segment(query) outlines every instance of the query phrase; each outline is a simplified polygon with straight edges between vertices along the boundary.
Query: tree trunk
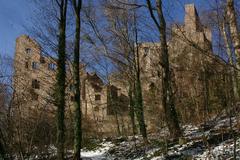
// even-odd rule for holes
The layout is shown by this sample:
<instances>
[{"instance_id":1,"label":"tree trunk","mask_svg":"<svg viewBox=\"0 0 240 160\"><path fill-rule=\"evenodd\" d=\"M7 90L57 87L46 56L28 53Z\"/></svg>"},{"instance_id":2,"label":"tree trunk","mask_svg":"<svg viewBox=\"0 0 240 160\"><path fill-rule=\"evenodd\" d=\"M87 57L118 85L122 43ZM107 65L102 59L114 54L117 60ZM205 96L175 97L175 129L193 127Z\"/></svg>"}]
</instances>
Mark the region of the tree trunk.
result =
<instances>
[{"instance_id":1,"label":"tree trunk","mask_svg":"<svg viewBox=\"0 0 240 160\"><path fill-rule=\"evenodd\" d=\"M228 21L230 29L230 33L233 44L234 49L236 58L236 69L237 67L236 74L236 82L238 91L238 96L236 100L238 101L239 99L239 95L240 77L240 34L239 34L237 21L236 14L234 6L234 0L227 0L227 13ZM234 134L234 159L236 159L236 139ZM234 84L234 79L232 79L233 81Z\"/></svg>"},{"instance_id":2,"label":"tree trunk","mask_svg":"<svg viewBox=\"0 0 240 160\"><path fill-rule=\"evenodd\" d=\"M134 108L139 125L141 135L143 136L143 139L145 143L148 143L147 136L147 132L144 117L143 101L142 92L141 84L140 73L140 64L138 44L138 32L136 26L136 16L134 16L135 20L134 19L135 29L135 39L136 47L134 51L134 57L136 58L134 63L135 67L135 72L136 70L135 77L135 81L134 79L135 85L135 91L134 95L135 99L134 104Z\"/></svg>"},{"instance_id":3,"label":"tree trunk","mask_svg":"<svg viewBox=\"0 0 240 160\"><path fill-rule=\"evenodd\" d=\"M129 114L130 116L132 127L132 132L135 137L136 133L136 127L135 123L134 104L133 92L134 88L132 86L131 81L129 85L130 86L129 89L129 100L130 104L129 102L130 108Z\"/></svg>"},{"instance_id":4,"label":"tree trunk","mask_svg":"<svg viewBox=\"0 0 240 160\"><path fill-rule=\"evenodd\" d=\"M114 114L116 122L117 135L120 136L122 135L121 132L119 120L117 111L116 110L116 105L114 108Z\"/></svg>"},{"instance_id":5,"label":"tree trunk","mask_svg":"<svg viewBox=\"0 0 240 160\"><path fill-rule=\"evenodd\" d=\"M228 21L230 28L230 33L233 44L234 49L236 57L237 63L236 62L237 74L237 89L239 89L240 76L240 71L239 73L240 67L240 37L239 32L237 27L237 23L236 14L234 6L234 0L227 0L227 13ZM238 91L238 96L239 94L239 90Z\"/></svg>"},{"instance_id":6,"label":"tree trunk","mask_svg":"<svg viewBox=\"0 0 240 160\"><path fill-rule=\"evenodd\" d=\"M5 149L3 143L4 145L4 138L0 127L0 159L5 159Z\"/></svg>"},{"instance_id":7,"label":"tree trunk","mask_svg":"<svg viewBox=\"0 0 240 160\"><path fill-rule=\"evenodd\" d=\"M141 135L143 136L144 142L147 142L147 134L146 127L144 119L143 101L142 97L142 93L140 77L138 77L136 81L135 102L135 111L139 125Z\"/></svg>"},{"instance_id":8,"label":"tree trunk","mask_svg":"<svg viewBox=\"0 0 240 160\"><path fill-rule=\"evenodd\" d=\"M157 12L159 23L154 13L153 12L153 8L150 0L147 0L148 7L151 17L156 25L159 31L160 37L160 57L160 62L162 66L163 70L162 85L162 104L165 112L167 125L171 135L171 137L176 138L182 135L180 134L182 133L180 128L176 110L175 108L175 104L174 99L172 88L171 74L169 62L169 58L168 51L166 35L166 24L162 9L162 0L156 0Z\"/></svg>"},{"instance_id":9,"label":"tree trunk","mask_svg":"<svg viewBox=\"0 0 240 160\"><path fill-rule=\"evenodd\" d=\"M160 26L159 30L160 34L160 39L161 41L160 48L162 56L161 58L163 66L162 88L163 100L163 105L165 112L167 120L167 124L170 131L171 136L175 138L181 136L181 131L175 107L175 105L172 88L171 82L171 74L169 62L169 58L167 45L166 34L166 24L165 19L163 15L162 6L162 0L156 0L157 4L157 10L159 18Z\"/></svg>"},{"instance_id":10,"label":"tree trunk","mask_svg":"<svg viewBox=\"0 0 240 160\"><path fill-rule=\"evenodd\" d=\"M81 145L82 139L81 120L81 116L82 118L81 111L81 101L80 94L81 96L80 89L80 62L79 64L80 58L80 29L81 27L80 12L82 4L82 0L73 0L73 6L75 13L75 34L74 53L73 71L74 83L75 92L74 99L74 159L76 160L80 160L81 158Z\"/></svg>"},{"instance_id":11,"label":"tree trunk","mask_svg":"<svg viewBox=\"0 0 240 160\"><path fill-rule=\"evenodd\" d=\"M233 56L230 45L230 42L226 32L227 28L225 23L223 23L223 25L221 29L222 29L222 31L224 42L226 46L226 50L229 60L229 62L231 66L231 73L232 83L233 81L232 85L234 94L234 99L235 99L234 101L238 99L239 99L238 88L237 82L237 78L235 72L236 74L234 67L235 65L233 61Z\"/></svg>"},{"instance_id":12,"label":"tree trunk","mask_svg":"<svg viewBox=\"0 0 240 160\"><path fill-rule=\"evenodd\" d=\"M204 69L203 72L203 84L204 100L204 107L203 111L204 125L206 124L208 116L208 111L210 107L209 104L209 87L208 76L207 69Z\"/></svg>"},{"instance_id":13,"label":"tree trunk","mask_svg":"<svg viewBox=\"0 0 240 160\"><path fill-rule=\"evenodd\" d=\"M63 160L64 158L64 145L65 139L64 130L65 107L65 91L66 71L65 64L66 58L66 54L65 50L66 44L66 18L67 4L67 0L61 0L59 8L60 10L59 30L58 49L58 55L57 68L56 81L57 79L55 94L57 110L57 156L58 160Z\"/></svg>"}]
</instances>

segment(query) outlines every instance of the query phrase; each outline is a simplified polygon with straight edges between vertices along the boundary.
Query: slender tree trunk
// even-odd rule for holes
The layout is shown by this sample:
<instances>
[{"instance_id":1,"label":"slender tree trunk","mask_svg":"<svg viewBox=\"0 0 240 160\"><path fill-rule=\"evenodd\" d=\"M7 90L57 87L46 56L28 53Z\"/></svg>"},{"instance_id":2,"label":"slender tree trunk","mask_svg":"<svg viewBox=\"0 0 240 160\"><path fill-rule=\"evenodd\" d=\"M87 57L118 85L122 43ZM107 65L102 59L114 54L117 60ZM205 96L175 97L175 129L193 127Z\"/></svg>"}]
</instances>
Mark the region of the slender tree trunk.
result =
<instances>
[{"instance_id":1,"label":"slender tree trunk","mask_svg":"<svg viewBox=\"0 0 240 160\"><path fill-rule=\"evenodd\" d=\"M226 50L229 60L229 62L231 66L231 72L232 82L234 83L232 83L234 95L234 101L238 99L239 99L238 88L237 82L237 78L235 72L236 74L234 67L235 65L233 61L233 56L230 46L230 42L226 32L227 28L225 23L223 23L223 25L221 29L222 29L222 31L224 42L226 46Z\"/></svg>"},{"instance_id":2,"label":"slender tree trunk","mask_svg":"<svg viewBox=\"0 0 240 160\"><path fill-rule=\"evenodd\" d=\"M204 107L203 112L204 124L205 126L208 117L209 101L209 87L208 76L207 78L208 74L206 70L207 69L204 69L203 72L203 84L204 100Z\"/></svg>"},{"instance_id":3,"label":"slender tree trunk","mask_svg":"<svg viewBox=\"0 0 240 160\"><path fill-rule=\"evenodd\" d=\"M141 84L140 73L141 75L140 66L140 61L138 45L138 31L136 26L137 24L136 19L136 15L133 17L135 18L134 22L135 28L135 37L136 47L134 51L134 57L136 58L134 64L135 62L135 69L136 73L135 82L135 93L134 95L135 99L134 103L136 116L139 124L140 132L143 137L144 142L147 143L148 143L147 136L147 132L144 117L143 101L142 92Z\"/></svg>"},{"instance_id":4,"label":"slender tree trunk","mask_svg":"<svg viewBox=\"0 0 240 160\"><path fill-rule=\"evenodd\" d=\"M144 142L147 142L147 134L145 122L144 117L143 102L142 95L142 91L140 78L138 75L136 82L135 99L135 111L139 125L141 135L143 136Z\"/></svg>"},{"instance_id":5,"label":"slender tree trunk","mask_svg":"<svg viewBox=\"0 0 240 160\"><path fill-rule=\"evenodd\" d=\"M227 13L228 21L230 29L230 33L233 44L234 49L236 58L236 69L237 67L236 74L236 81L238 92L238 96L236 100L238 101L239 99L239 95L240 77L240 34L239 34L237 21L236 14L234 6L234 0L227 0ZM233 132L234 140L234 159L236 159L236 138L234 133ZM233 78L232 80L234 80ZM235 107L235 104L234 105Z\"/></svg>"},{"instance_id":6,"label":"slender tree trunk","mask_svg":"<svg viewBox=\"0 0 240 160\"><path fill-rule=\"evenodd\" d=\"M81 99L80 94L81 96L80 89L80 62L79 64L80 58L80 29L81 27L80 12L82 4L82 0L73 0L73 6L75 13L75 36L74 53L73 72L74 72L73 77L74 75L74 86L75 90L74 103L74 146L74 159L76 160L80 160L81 158L81 145L82 139L81 120L81 116L82 118L81 111Z\"/></svg>"},{"instance_id":7,"label":"slender tree trunk","mask_svg":"<svg viewBox=\"0 0 240 160\"><path fill-rule=\"evenodd\" d=\"M130 108L129 114L130 116L132 127L132 132L134 136L136 135L136 131L135 118L134 103L133 92L134 88L133 88L131 83L128 85L130 86L129 89L129 98L130 104L129 102Z\"/></svg>"},{"instance_id":8,"label":"slender tree trunk","mask_svg":"<svg viewBox=\"0 0 240 160\"><path fill-rule=\"evenodd\" d=\"M119 136L123 135L121 133L120 125L119 121L118 114L115 107L117 106L114 106L114 114L116 122L117 127L116 125L118 137Z\"/></svg>"},{"instance_id":9,"label":"slender tree trunk","mask_svg":"<svg viewBox=\"0 0 240 160\"><path fill-rule=\"evenodd\" d=\"M234 95L233 88L229 88L233 83L231 75L232 74L231 71L226 70L224 75L225 95L226 98L223 99L226 99L226 103L225 107L226 107L227 116L229 117L229 121L230 133L234 141L233 155L233 159L236 160L236 138L235 133L233 127L232 118L233 114L234 100Z\"/></svg>"},{"instance_id":10,"label":"slender tree trunk","mask_svg":"<svg viewBox=\"0 0 240 160\"><path fill-rule=\"evenodd\" d=\"M234 49L236 57L237 63L236 62L237 74L237 89L239 89L240 80L240 48L240 36L237 25L238 25L237 22L236 14L234 6L234 0L227 0L227 13L228 21L230 29L230 33L233 44ZM239 90L238 91L238 95L239 95ZM236 97L238 98L240 97Z\"/></svg>"},{"instance_id":11,"label":"slender tree trunk","mask_svg":"<svg viewBox=\"0 0 240 160\"><path fill-rule=\"evenodd\" d=\"M118 116L118 109L119 105L117 101L118 101L117 97L115 97L116 95L112 93L115 92L112 88L112 87L110 84L108 87L107 99L108 103L108 107L113 115L116 121L116 130L119 137L121 134L120 126Z\"/></svg>"},{"instance_id":12,"label":"slender tree trunk","mask_svg":"<svg viewBox=\"0 0 240 160\"><path fill-rule=\"evenodd\" d=\"M167 125L171 135L171 137L175 138L180 137L182 133L180 128L176 110L175 107L174 97L172 89L172 84L170 67L167 43L166 34L166 24L162 9L162 0L156 0L157 12L159 23L154 13L153 12L153 8L150 0L147 0L148 8L150 12L151 17L156 25L159 31L161 43L160 41L160 62L162 66L163 70L162 85L162 104L165 111Z\"/></svg>"},{"instance_id":13,"label":"slender tree trunk","mask_svg":"<svg viewBox=\"0 0 240 160\"><path fill-rule=\"evenodd\" d=\"M65 91L66 71L65 67L66 55L65 49L66 47L66 22L67 2L69 1L65 0L61 0L59 6L60 11L59 30L58 49L58 55L57 68L56 81L57 79L55 94L57 110L57 156L58 160L63 160L64 158L64 151L65 133L64 135L65 129L64 123L65 113Z\"/></svg>"},{"instance_id":14,"label":"slender tree trunk","mask_svg":"<svg viewBox=\"0 0 240 160\"><path fill-rule=\"evenodd\" d=\"M3 143L4 145L4 138L0 127L0 159L5 159L5 149Z\"/></svg>"}]
</instances>

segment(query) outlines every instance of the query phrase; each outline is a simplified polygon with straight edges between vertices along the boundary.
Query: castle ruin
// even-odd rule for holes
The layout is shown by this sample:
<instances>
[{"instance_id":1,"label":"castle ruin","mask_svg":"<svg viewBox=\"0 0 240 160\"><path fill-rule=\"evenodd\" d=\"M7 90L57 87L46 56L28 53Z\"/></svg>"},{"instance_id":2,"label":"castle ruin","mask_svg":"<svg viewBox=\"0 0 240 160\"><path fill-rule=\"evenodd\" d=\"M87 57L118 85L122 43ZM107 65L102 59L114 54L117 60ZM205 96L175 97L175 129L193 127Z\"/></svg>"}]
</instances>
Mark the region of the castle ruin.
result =
<instances>
[{"instance_id":1,"label":"castle ruin","mask_svg":"<svg viewBox=\"0 0 240 160\"><path fill-rule=\"evenodd\" d=\"M202 25L194 4L189 4L185 6L185 16L184 25L173 25L171 38L168 43L170 64L172 72L175 99L177 108L181 112L186 112L187 117L181 119L186 122L190 116L198 116L200 120L204 115L193 115L190 108L195 107L204 114L206 109L211 105L213 110L221 105L221 93L214 86L225 84L222 80L226 66L223 61L213 54L212 47L212 38L211 31ZM55 108L52 102L56 71L56 64L55 59L41 54L41 47L36 41L25 35L23 35L17 38L16 43L15 61L14 66L15 70L14 81L14 88L17 99L17 103L21 104L26 115L31 117L31 112L38 108L46 110L48 112L54 112ZM130 131L131 126L129 121L128 108L128 97L126 89L119 86L105 84L96 73L87 73L84 66L81 66L81 89L82 111L83 117L87 117L95 123L99 132L108 135L122 131ZM162 112L161 105L161 68L159 61L161 54L159 51L159 43L140 43L140 56L141 74L144 102L144 107L146 118L147 127L149 132L156 130L159 126L159 119L154 118L153 114L157 114L157 117L161 117L160 113ZM71 80L71 67L68 66L66 90L67 94L66 98L67 112L71 112L72 103L73 97L72 92L74 89ZM206 112L211 115L211 110ZM119 114L116 118L116 110Z\"/></svg>"}]
</instances>

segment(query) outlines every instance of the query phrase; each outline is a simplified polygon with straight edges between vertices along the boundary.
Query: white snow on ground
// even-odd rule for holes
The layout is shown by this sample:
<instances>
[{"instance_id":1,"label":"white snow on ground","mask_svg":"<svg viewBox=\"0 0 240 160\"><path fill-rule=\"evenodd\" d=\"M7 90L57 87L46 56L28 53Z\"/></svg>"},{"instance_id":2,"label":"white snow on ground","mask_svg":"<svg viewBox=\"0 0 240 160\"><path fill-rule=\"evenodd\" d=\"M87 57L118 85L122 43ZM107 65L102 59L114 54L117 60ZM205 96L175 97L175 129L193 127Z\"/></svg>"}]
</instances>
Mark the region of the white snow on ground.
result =
<instances>
[{"instance_id":1,"label":"white snow on ground","mask_svg":"<svg viewBox=\"0 0 240 160\"><path fill-rule=\"evenodd\" d=\"M102 147L96 149L96 150L91 151L85 150L83 149L81 152L81 156L83 159L84 160L84 159L99 160L105 160L107 156L107 152L110 148L114 146L115 145L110 142L103 142L99 145Z\"/></svg>"},{"instance_id":2,"label":"white snow on ground","mask_svg":"<svg viewBox=\"0 0 240 160\"><path fill-rule=\"evenodd\" d=\"M210 149L212 150L208 151L204 151L203 153L198 153L196 148L195 153L194 150L191 154L190 152L186 155L192 155L192 159L201 160L229 160L233 158L233 141L226 141L217 146ZM177 154L185 154L181 152L184 147L180 147L175 151L170 150L168 153L168 155ZM238 139L237 142L236 159L240 159L240 139ZM161 156L152 157L151 160L164 160L166 159L163 155ZM142 158L137 159L140 160L144 158ZM178 145L174 146L177 147ZM151 154L153 154L152 152Z\"/></svg>"},{"instance_id":3,"label":"white snow on ground","mask_svg":"<svg viewBox=\"0 0 240 160\"><path fill-rule=\"evenodd\" d=\"M48 152L51 153L52 153L53 156L56 156L57 154L57 149L54 145L50 145L48 148Z\"/></svg>"},{"instance_id":4,"label":"white snow on ground","mask_svg":"<svg viewBox=\"0 0 240 160\"><path fill-rule=\"evenodd\" d=\"M212 130L202 131L199 127L190 125L183 126L184 138L187 140L186 143L180 145L180 144L173 145L173 146L168 148L167 156L171 157L177 157L169 159L181 159L182 156L190 156L190 158L200 160L211 160L218 159L227 160L233 158L233 150L234 146L233 143L233 139L228 139L218 144L216 141L216 144L208 147L202 141L202 137L207 137L212 134ZM102 142L101 147L93 151L87 151L83 150L81 154L82 154L83 159L92 160L111 160L110 157L115 155L109 155L108 151L110 151L112 147L118 152L124 154L124 152L133 152L132 147L130 147L134 145L133 141L124 141L116 145L110 142ZM137 156L139 152L134 153L136 158L129 158L132 160L142 160L146 159L157 160L163 160L167 159L166 156L161 153L162 148L158 146L148 149L146 149L144 155ZM229 119L221 119L210 129L222 128L226 128L229 124ZM237 142L236 158L240 160L240 139L238 139ZM140 142L141 137L136 137L136 143ZM233 122L236 123L236 119L233 119ZM117 160L123 159L123 157L119 159L117 156ZM124 150L121 148L127 148Z\"/></svg>"},{"instance_id":5,"label":"white snow on ground","mask_svg":"<svg viewBox=\"0 0 240 160\"><path fill-rule=\"evenodd\" d=\"M234 154L233 152L234 146L233 141L226 141L217 146L210 149L212 150L208 151L205 151L204 153L195 156L195 159L199 160L206 159L204 160L221 159L228 159L232 158ZM240 159L240 139L238 139L236 145L237 143L236 155L236 159Z\"/></svg>"},{"instance_id":6,"label":"white snow on ground","mask_svg":"<svg viewBox=\"0 0 240 160\"><path fill-rule=\"evenodd\" d=\"M156 134L148 135L151 143L147 145L142 146L142 140L141 136L137 136L134 138L130 136L126 138L121 141L121 139L114 139L113 142L104 141L100 143L98 148L91 150L82 149L81 154L83 160L109 160L113 159L118 160L145 160L143 159L160 160L171 159L175 160L182 159L188 157L192 159L203 160L212 160L216 159L223 160L230 160L233 156L234 145L233 139L226 138L221 140L221 130L224 129L229 133L229 118L224 117L224 118L219 119L212 124L210 128L205 131L200 126L188 125L183 126L183 138L182 142L174 142L168 149L167 154L164 155L162 151L165 149L163 145L166 145L159 143L164 141L156 141L160 142L155 144L153 140L162 140L160 134ZM236 158L240 160L240 139L237 140ZM57 150L55 146L51 145L48 149L48 152L55 156ZM205 138L212 138L211 145L209 146L205 142ZM233 117L232 122L237 125L237 120ZM215 143L213 136L216 136L217 133L218 138ZM67 155L72 156L72 151L69 150ZM39 157L37 156L31 158L36 159ZM235 128L236 133L240 131ZM162 130L164 133L165 131L163 128Z\"/></svg>"},{"instance_id":7,"label":"white snow on ground","mask_svg":"<svg viewBox=\"0 0 240 160\"><path fill-rule=\"evenodd\" d=\"M198 127L191 125L189 125L183 126L184 136L185 138L190 140L185 144L179 145L181 144L177 144L169 148L168 149L167 156L174 156L178 157L179 156L179 158L174 158L172 159L182 159L180 157L184 155L188 156L192 159L203 160L212 160L216 159L223 160L229 160L233 158L234 153L234 143L233 139L228 139L218 144L216 141L216 145L214 145L207 147L205 143L204 145L202 142L202 137L207 137L211 135L213 130L211 129L217 129L222 128L224 129L229 128L229 118L224 118L226 119L221 119L217 121L217 122L210 130L204 131L203 131ZM144 157L140 157L134 160L143 160L146 156L147 158L151 157L151 160L164 160L166 159L166 155L161 154L157 156L153 155L161 149L159 148L154 148L153 150L147 151L145 156ZM238 139L236 143L236 159L240 159L240 139ZM232 120L232 122L236 124L236 119L235 116Z\"/></svg>"}]
</instances>

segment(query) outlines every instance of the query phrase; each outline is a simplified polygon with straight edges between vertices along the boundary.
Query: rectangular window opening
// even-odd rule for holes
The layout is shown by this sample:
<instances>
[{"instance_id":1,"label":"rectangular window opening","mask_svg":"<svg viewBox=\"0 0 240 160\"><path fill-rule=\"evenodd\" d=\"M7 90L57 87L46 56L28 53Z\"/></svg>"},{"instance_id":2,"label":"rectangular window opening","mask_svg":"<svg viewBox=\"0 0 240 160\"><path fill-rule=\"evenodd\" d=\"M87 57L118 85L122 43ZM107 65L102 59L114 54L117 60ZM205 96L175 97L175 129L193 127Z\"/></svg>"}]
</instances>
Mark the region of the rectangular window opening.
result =
<instances>
[{"instance_id":1,"label":"rectangular window opening","mask_svg":"<svg viewBox=\"0 0 240 160\"><path fill-rule=\"evenodd\" d=\"M42 56L40 56L40 63L44 64L45 62L45 58Z\"/></svg>"},{"instance_id":2,"label":"rectangular window opening","mask_svg":"<svg viewBox=\"0 0 240 160\"><path fill-rule=\"evenodd\" d=\"M100 101L101 99L101 95L95 95L95 101Z\"/></svg>"},{"instance_id":3,"label":"rectangular window opening","mask_svg":"<svg viewBox=\"0 0 240 160\"><path fill-rule=\"evenodd\" d=\"M55 71L57 67L56 68L56 64L52 63L49 63L48 65L48 69L54 71Z\"/></svg>"},{"instance_id":4,"label":"rectangular window opening","mask_svg":"<svg viewBox=\"0 0 240 160\"><path fill-rule=\"evenodd\" d=\"M27 68L29 68L28 62L25 62L25 68L29 69Z\"/></svg>"},{"instance_id":5,"label":"rectangular window opening","mask_svg":"<svg viewBox=\"0 0 240 160\"><path fill-rule=\"evenodd\" d=\"M32 88L36 89L40 89L40 81L39 81L35 79L33 79L32 82Z\"/></svg>"},{"instance_id":6,"label":"rectangular window opening","mask_svg":"<svg viewBox=\"0 0 240 160\"><path fill-rule=\"evenodd\" d=\"M27 54L31 54L31 48L26 48L25 51Z\"/></svg>"},{"instance_id":7,"label":"rectangular window opening","mask_svg":"<svg viewBox=\"0 0 240 160\"><path fill-rule=\"evenodd\" d=\"M39 69L39 64L36 62L32 62L32 69Z\"/></svg>"}]
</instances>

